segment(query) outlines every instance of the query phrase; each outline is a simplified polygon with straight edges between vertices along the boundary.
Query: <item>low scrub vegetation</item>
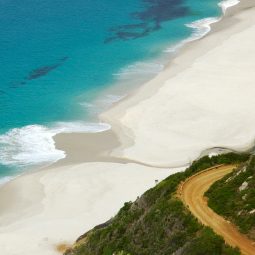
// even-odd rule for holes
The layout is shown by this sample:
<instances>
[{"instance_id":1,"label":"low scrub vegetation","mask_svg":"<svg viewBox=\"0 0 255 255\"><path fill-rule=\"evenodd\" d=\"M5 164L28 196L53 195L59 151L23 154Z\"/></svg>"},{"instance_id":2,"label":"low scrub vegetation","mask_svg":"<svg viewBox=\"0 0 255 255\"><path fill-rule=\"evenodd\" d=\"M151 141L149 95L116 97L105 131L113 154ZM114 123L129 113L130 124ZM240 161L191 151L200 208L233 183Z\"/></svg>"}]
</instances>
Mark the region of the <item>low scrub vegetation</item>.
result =
<instances>
[{"instance_id":1,"label":"low scrub vegetation","mask_svg":"<svg viewBox=\"0 0 255 255\"><path fill-rule=\"evenodd\" d=\"M255 239L255 156L253 156L249 162L241 165L231 173L226 176L222 179L214 183L210 188L205 194L209 199L208 205L218 214L223 216L229 220L237 226L242 233L248 234L249 237Z\"/></svg>"},{"instance_id":2,"label":"low scrub vegetation","mask_svg":"<svg viewBox=\"0 0 255 255\"><path fill-rule=\"evenodd\" d=\"M163 255L167 254L184 255L213 255L211 254L220 255L241 255L239 249L226 245L222 237L215 234L211 228L207 227L204 228L175 195L178 185L187 178L198 172L214 165L220 164L243 163L249 159L249 155L245 154L240 155L231 153L215 156L210 158L206 156L194 162L186 171L172 175L168 177L154 187L150 189L134 202L129 202L125 203L116 216L112 219L107 227L100 229L95 228L90 233L85 235L83 239L79 238L79 242L76 247L66 252L65 255L117 255L121 254L132 255L148 255L152 254Z\"/></svg>"}]
</instances>

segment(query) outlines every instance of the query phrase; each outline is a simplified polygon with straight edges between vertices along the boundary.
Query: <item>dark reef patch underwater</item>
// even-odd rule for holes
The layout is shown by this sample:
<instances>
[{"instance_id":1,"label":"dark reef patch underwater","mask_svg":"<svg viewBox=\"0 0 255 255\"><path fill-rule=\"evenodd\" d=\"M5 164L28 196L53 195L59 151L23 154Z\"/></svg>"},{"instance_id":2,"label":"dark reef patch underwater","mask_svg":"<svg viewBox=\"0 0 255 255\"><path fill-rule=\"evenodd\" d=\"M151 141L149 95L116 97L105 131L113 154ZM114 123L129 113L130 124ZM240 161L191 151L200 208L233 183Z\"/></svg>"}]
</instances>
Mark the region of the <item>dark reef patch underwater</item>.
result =
<instances>
[{"instance_id":1,"label":"dark reef patch underwater","mask_svg":"<svg viewBox=\"0 0 255 255\"><path fill-rule=\"evenodd\" d=\"M210 0L203 2L196 0L111 0L75 0L71 1L53 0L27 0L21 1L9 0L0 2L0 51L1 55L0 68L1 72L0 81L0 184L24 172L36 169L54 162L63 157L62 153L55 149L54 142L52 138L55 134L62 132L96 132L107 127L100 124L98 114L117 101L147 82L158 74L173 55L171 49L183 41L194 38L193 34L204 35L208 29L201 20L200 25L189 27L185 25L210 17L214 18L223 15L217 0Z\"/></svg>"},{"instance_id":2,"label":"dark reef patch underwater","mask_svg":"<svg viewBox=\"0 0 255 255\"><path fill-rule=\"evenodd\" d=\"M152 32L161 28L161 23L185 16L190 14L190 8L184 6L184 0L141 0L143 4L141 9L145 9L139 12L133 12L130 16L132 19L142 21L138 24L126 25L122 25L110 28L111 36L105 40L105 44L106 43L116 40L124 40L137 39L141 37L148 36Z\"/></svg>"},{"instance_id":3,"label":"dark reef patch underwater","mask_svg":"<svg viewBox=\"0 0 255 255\"><path fill-rule=\"evenodd\" d=\"M44 68L38 68L34 70L31 72L30 73L25 79L32 80L32 79L36 79L48 74L51 71L59 67L61 65L59 64L56 65L43 67Z\"/></svg>"}]
</instances>

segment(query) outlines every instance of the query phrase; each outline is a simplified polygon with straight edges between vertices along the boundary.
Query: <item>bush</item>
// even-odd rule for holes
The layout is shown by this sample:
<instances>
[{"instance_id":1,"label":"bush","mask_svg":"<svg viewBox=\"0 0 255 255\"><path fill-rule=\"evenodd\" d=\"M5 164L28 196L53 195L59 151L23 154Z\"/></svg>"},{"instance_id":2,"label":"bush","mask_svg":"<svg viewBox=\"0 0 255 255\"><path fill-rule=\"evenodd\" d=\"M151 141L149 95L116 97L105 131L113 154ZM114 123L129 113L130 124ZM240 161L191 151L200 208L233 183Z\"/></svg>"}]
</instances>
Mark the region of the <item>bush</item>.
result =
<instances>
[{"instance_id":1,"label":"bush","mask_svg":"<svg viewBox=\"0 0 255 255\"><path fill-rule=\"evenodd\" d=\"M173 174L157 185L147 191L139 198L134 202L129 202L125 203L116 216L112 219L111 223L108 227L101 229L94 229L87 239L85 243L79 246L69 255L99 255L126 254L125 251L133 255L159 255L172 254L183 247L187 247L189 253L184 254L222 254L223 251L232 251L233 249L224 245L224 239L216 234L208 227L204 228L175 195L178 185L193 174L216 164L228 162L233 163L242 162L250 157L231 153L220 155L210 158L206 156L196 161L184 172ZM204 252L198 253L198 248Z\"/></svg>"},{"instance_id":2,"label":"bush","mask_svg":"<svg viewBox=\"0 0 255 255\"><path fill-rule=\"evenodd\" d=\"M230 174L219 180L212 185L205 194L209 199L208 204L217 214L224 216L227 219L232 221L236 225L239 227L241 232L246 234L250 233L252 237L254 232L255 226L255 217L251 214L247 213L255 208L255 157L253 157L249 163L244 164ZM248 188L240 192L239 188L245 180L248 182ZM246 167L246 171L239 171L245 167ZM246 194L245 200L242 198ZM231 177L231 180L227 180ZM252 176L249 180L248 178ZM237 172L239 173L237 176Z\"/></svg>"}]
</instances>

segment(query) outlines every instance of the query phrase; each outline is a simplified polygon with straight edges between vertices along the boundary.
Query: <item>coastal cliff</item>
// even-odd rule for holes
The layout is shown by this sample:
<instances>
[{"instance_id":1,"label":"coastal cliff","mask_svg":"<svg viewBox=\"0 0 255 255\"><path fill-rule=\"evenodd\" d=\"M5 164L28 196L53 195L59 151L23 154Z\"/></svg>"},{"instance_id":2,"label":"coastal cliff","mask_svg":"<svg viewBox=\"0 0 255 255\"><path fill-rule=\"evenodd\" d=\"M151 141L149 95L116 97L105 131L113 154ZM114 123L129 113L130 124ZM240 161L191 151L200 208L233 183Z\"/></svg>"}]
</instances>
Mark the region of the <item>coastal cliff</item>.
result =
<instances>
[{"instance_id":1,"label":"coastal cliff","mask_svg":"<svg viewBox=\"0 0 255 255\"><path fill-rule=\"evenodd\" d=\"M163 254L186 255L213 254L236 255L241 254L237 247L233 248L225 244L224 239L220 236L215 234L210 227L205 227L192 215L188 209L176 195L178 185L187 178L198 172L215 165L224 164L243 163L249 161L250 154L240 154L229 153L211 157L206 156L197 161L194 161L191 166L184 171L170 176L146 192L134 202L129 202L125 203L116 216L109 221L96 227L78 238L74 246L66 251L64 255L97 255L102 254L106 255L119 254Z\"/></svg>"}]
</instances>

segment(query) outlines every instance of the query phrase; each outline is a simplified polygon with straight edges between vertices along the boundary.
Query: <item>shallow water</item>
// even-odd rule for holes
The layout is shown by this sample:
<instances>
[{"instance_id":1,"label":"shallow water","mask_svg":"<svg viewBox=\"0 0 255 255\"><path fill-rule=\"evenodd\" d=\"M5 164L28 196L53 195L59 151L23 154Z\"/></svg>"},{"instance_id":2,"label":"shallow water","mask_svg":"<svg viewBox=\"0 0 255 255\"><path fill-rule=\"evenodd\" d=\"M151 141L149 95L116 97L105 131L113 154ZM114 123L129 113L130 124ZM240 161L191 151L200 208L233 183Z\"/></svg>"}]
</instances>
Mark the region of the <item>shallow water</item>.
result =
<instances>
[{"instance_id":1,"label":"shallow water","mask_svg":"<svg viewBox=\"0 0 255 255\"><path fill-rule=\"evenodd\" d=\"M208 24L218 20L223 13L216 0L205 1L191 0L126 0L120 1L92 0L56 1L44 0L0 0L0 47L1 55L0 68L1 72L0 79L0 177L4 183L14 176L30 169L47 165L65 156L64 152L56 150L52 136L57 133L78 131L87 132L99 132L110 128L109 125L99 123L98 114L127 94L157 75L164 67L167 62L178 50L181 46L189 41L199 38L210 30ZM114 93L109 94L107 89L114 86Z\"/></svg>"}]
</instances>

